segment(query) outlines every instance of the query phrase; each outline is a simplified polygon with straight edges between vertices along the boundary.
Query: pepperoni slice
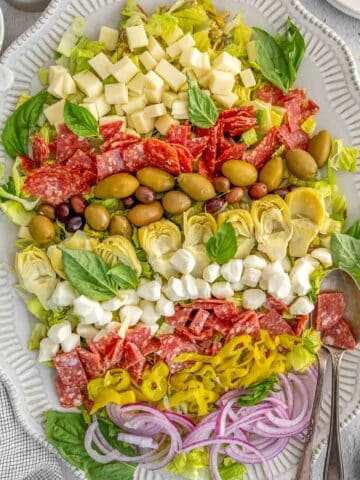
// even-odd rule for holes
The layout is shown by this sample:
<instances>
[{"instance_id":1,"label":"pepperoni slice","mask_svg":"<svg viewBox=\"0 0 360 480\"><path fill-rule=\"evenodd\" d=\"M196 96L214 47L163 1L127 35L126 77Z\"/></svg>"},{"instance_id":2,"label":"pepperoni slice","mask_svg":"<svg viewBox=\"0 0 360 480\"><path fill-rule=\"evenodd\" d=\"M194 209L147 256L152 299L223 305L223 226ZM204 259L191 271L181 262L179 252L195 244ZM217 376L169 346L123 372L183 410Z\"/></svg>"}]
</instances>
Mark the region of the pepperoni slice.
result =
<instances>
[{"instance_id":1,"label":"pepperoni slice","mask_svg":"<svg viewBox=\"0 0 360 480\"><path fill-rule=\"evenodd\" d=\"M28 175L38 168L38 167L33 160L29 157L25 155L18 155L18 156L21 160L21 168L24 173Z\"/></svg>"},{"instance_id":2,"label":"pepperoni slice","mask_svg":"<svg viewBox=\"0 0 360 480\"><path fill-rule=\"evenodd\" d=\"M175 314L171 316L165 318L166 323L172 326L176 329L183 329L190 318L193 308L191 307L186 307L184 308L180 307L176 307Z\"/></svg>"},{"instance_id":3,"label":"pepperoni slice","mask_svg":"<svg viewBox=\"0 0 360 480\"><path fill-rule=\"evenodd\" d=\"M110 150L117 149L121 151L121 152L131 145L137 144L141 142L140 138L136 136L124 133L125 132L118 132L103 143L100 148L102 152L106 152Z\"/></svg>"},{"instance_id":4,"label":"pepperoni slice","mask_svg":"<svg viewBox=\"0 0 360 480\"><path fill-rule=\"evenodd\" d=\"M302 106L301 113L300 124L306 120L309 117L318 113L320 109L318 105L310 99L308 99Z\"/></svg>"},{"instance_id":5,"label":"pepperoni slice","mask_svg":"<svg viewBox=\"0 0 360 480\"><path fill-rule=\"evenodd\" d=\"M270 159L272 155L275 150L277 142L277 128L272 128L266 135L258 144L255 148L252 149L250 153L245 159L248 163L253 164L258 170L262 168L266 162Z\"/></svg>"},{"instance_id":6,"label":"pepperoni slice","mask_svg":"<svg viewBox=\"0 0 360 480\"><path fill-rule=\"evenodd\" d=\"M244 143L237 143L224 150L222 154L217 158L216 163L216 170L220 172L221 170L221 166L228 160L232 159L241 160L247 147Z\"/></svg>"},{"instance_id":7,"label":"pepperoni slice","mask_svg":"<svg viewBox=\"0 0 360 480\"><path fill-rule=\"evenodd\" d=\"M283 92L278 88L271 84L268 84L263 87L257 91L257 95L259 99L267 103L272 103L270 104L277 105L282 100L283 96Z\"/></svg>"},{"instance_id":8,"label":"pepperoni slice","mask_svg":"<svg viewBox=\"0 0 360 480\"><path fill-rule=\"evenodd\" d=\"M230 321L219 318L214 315L214 314L210 313L210 314L206 321L206 327L209 327L225 336L228 334L231 328L231 324Z\"/></svg>"},{"instance_id":9,"label":"pepperoni slice","mask_svg":"<svg viewBox=\"0 0 360 480\"><path fill-rule=\"evenodd\" d=\"M206 136L202 137L192 138L187 141L186 146L193 158L196 158L203 153L207 145L209 138L208 136Z\"/></svg>"},{"instance_id":10,"label":"pepperoni slice","mask_svg":"<svg viewBox=\"0 0 360 480\"><path fill-rule=\"evenodd\" d=\"M231 302L226 302L226 303L215 305L213 311L215 315L218 319L221 319L227 321L236 322L238 319L239 312L235 304Z\"/></svg>"},{"instance_id":11,"label":"pepperoni slice","mask_svg":"<svg viewBox=\"0 0 360 480\"><path fill-rule=\"evenodd\" d=\"M143 142L144 147L144 151L146 155L146 158L150 166L157 167L162 169L168 172L173 175L179 175L180 171L180 165L178 157L176 150L165 142L156 138L149 138Z\"/></svg>"},{"instance_id":12,"label":"pepperoni slice","mask_svg":"<svg viewBox=\"0 0 360 480\"><path fill-rule=\"evenodd\" d=\"M283 301L272 296L268 296L264 304L264 308L265 308L270 311L275 310L281 315L289 311L288 307Z\"/></svg>"},{"instance_id":13,"label":"pepperoni slice","mask_svg":"<svg viewBox=\"0 0 360 480\"><path fill-rule=\"evenodd\" d=\"M322 334L322 340L325 345L332 346L344 349L355 349L356 343L354 336L346 320L342 318L335 325L330 328L324 330Z\"/></svg>"},{"instance_id":14,"label":"pepperoni slice","mask_svg":"<svg viewBox=\"0 0 360 480\"><path fill-rule=\"evenodd\" d=\"M79 149L77 149L73 156L65 164L72 167L77 168L82 175L86 177L86 182L90 185L96 184L97 178L97 172L96 161L88 154Z\"/></svg>"},{"instance_id":15,"label":"pepperoni slice","mask_svg":"<svg viewBox=\"0 0 360 480\"><path fill-rule=\"evenodd\" d=\"M170 144L176 151L177 155L180 166L181 171L187 173L192 172L192 164L193 158L189 150L184 146L180 144L176 144L172 143Z\"/></svg>"},{"instance_id":16,"label":"pepperoni slice","mask_svg":"<svg viewBox=\"0 0 360 480\"><path fill-rule=\"evenodd\" d=\"M161 335L159 339L161 343L161 347L159 353L160 357L166 362L169 367L171 373L175 373L192 364L191 362L172 362L172 359L182 353L191 352L197 352L198 350L196 346L191 342L183 338L176 334L170 334L168 335Z\"/></svg>"},{"instance_id":17,"label":"pepperoni slice","mask_svg":"<svg viewBox=\"0 0 360 480\"><path fill-rule=\"evenodd\" d=\"M257 121L254 108L251 106L246 106L221 112L220 117L223 125L224 133L227 133L231 136L238 136L254 127Z\"/></svg>"},{"instance_id":18,"label":"pepperoni slice","mask_svg":"<svg viewBox=\"0 0 360 480\"><path fill-rule=\"evenodd\" d=\"M133 343L129 341L125 340L121 362L121 364L122 368L127 369L127 370L137 364L145 362L144 356L142 354L137 346Z\"/></svg>"},{"instance_id":19,"label":"pepperoni slice","mask_svg":"<svg viewBox=\"0 0 360 480\"><path fill-rule=\"evenodd\" d=\"M160 349L161 345L159 339L154 337L155 338L151 338L141 349L141 353L145 356L152 355L150 354L158 353Z\"/></svg>"},{"instance_id":20,"label":"pepperoni slice","mask_svg":"<svg viewBox=\"0 0 360 480\"><path fill-rule=\"evenodd\" d=\"M302 149L306 150L308 145L309 140L308 136L303 130L299 129L291 133L289 126L284 124L277 128L277 136L281 143L283 143L287 149L291 150L296 148L298 149Z\"/></svg>"},{"instance_id":21,"label":"pepperoni slice","mask_svg":"<svg viewBox=\"0 0 360 480\"><path fill-rule=\"evenodd\" d=\"M189 328L195 335L200 336L208 318L210 314L208 311L200 309L196 313L190 324Z\"/></svg>"},{"instance_id":22,"label":"pepperoni slice","mask_svg":"<svg viewBox=\"0 0 360 480\"><path fill-rule=\"evenodd\" d=\"M187 146L187 144L190 139L191 130L190 125L186 124L182 125L175 125L171 126L166 135L166 140L167 142L173 144L171 143L179 144L185 146Z\"/></svg>"},{"instance_id":23,"label":"pepperoni slice","mask_svg":"<svg viewBox=\"0 0 360 480\"><path fill-rule=\"evenodd\" d=\"M80 388L76 387L71 387L64 385L58 376L55 381L55 385L59 400L60 405L65 408L78 407L82 404L82 396Z\"/></svg>"},{"instance_id":24,"label":"pepperoni slice","mask_svg":"<svg viewBox=\"0 0 360 480\"><path fill-rule=\"evenodd\" d=\"M250 335L254 337L258 337L260 333L260 326L257 314L253 311L246 311L239 315L238 320L231 328L229 332L226 337L226 343L238 336L245 335Z\"/></svg>"},{"instance_id":25,"label":"pepperoni slice","mask_svg":"<svg viewBox=\"0 0 360 480\"><path fill-rule=\"evenodd\" d=\"M345 308L345 295L341 292L325 292L319 294L317 298L316 312L315 321L315 328L320 331L327 329L331 329L343 316Z\"/></svg>"},{"instance_id":26,"label":"pepperoni slice","mask_svg":"<svg viewBox=\"0 0 360 480\"><path fill-rule=\"evenodd\" d=\"M70 387L78 387L80 388L86 385L88 381L86 374L76 350L71 351L73 352L57 354L54 360L54 364L60 379L63 385Z\"/></svg>"},{"instance_id":27,"label":"pepperoni slice","mask_svg":"<svg viewBox=\"0 0 360 480\"><path fill-rule=\"evenodd\" d=\"M114 150L110 150L96 156L96 162L97 176L98 180L100 180L116 173L126 171L125 164L120 150L116 149Z\"/></svg>"},{"instance_id":28,"label":"pepperoni slice","mask_svg":"<svg viewBox=\"0 0 360 480\"><path fill-rule=\"evenodd\" d=\"M95 378L103 374L103 369L100 354L97 352L91 352L82 348L77 348L77 352L85 371L88 378L91 379Z\"/></svg>"},{"instance_id":29,"label":"pepperoni slice","mask_svg":"<svg viewBox=\"0 0 360 480\"><path fill-rule=\"evenodd\" d=\"M122 357L124 341L123 339L118 337L114 343L112 344L103 358L103 362L105 369L106 370L120 364Z\"/></svg>"},{"instance_id":30,"label":"pepperoni slice","mask_svg":"<svg viewBox=\"0 0 360 480\"><path fill-rule=\"evenodd\" d=\"M125 149L122 153L123 158L126 170L132 172L136 172L141 169L148 165L147 159L144 151L144 147L143 143L137 143Z\"/></svg>"},{"instance_id":31,"label":"pepperoni slice","mask_svg":"<svg viewBox=\"0 0 360 480\"><path fill-rule=\"evenodd\" d=\"M294 333L291 327L281 316L276 310L271 310L270 312L262 316L259 316L259 320L260 328L269 332L269 334L273 336L283 334L288 334L293 335Z\"/></svg>"},{"instance_id":32,"label":"pepperoni slice","mask_svg":"<svg viewBox=\"0 0 360 480\"><path fill-rule=\"evenodd\" d=\"M199 161L199 173L211 179L214 175L216 162L218 133L219 125L205 129L197 129L198 134L201 136L208 136L208 142L206 147Z\"/></svg>"},{"instance_id":33,"label":"pepperoni slice","mask_svg":"<svg viewBox=\"0 0 360 480\"><path fill-rule=\"evenodd\" d=\"M137 326L133 328L132 328L127 331L126 337L126 341L132 342L134 344L141 350L147 344L151 338L151 331L149 327L143 327Z\"/></svg>"},{"instance_id":34,"label":"pepperoni slice","mask_svg":"<svg viewBox=\"0 0 360 480\"><path fill-rule=\"evenodd\" d=\"M74 154L78 147L78 137L72 132L69 129L64 123L59 126L59 131L56 142L56 160L59 162L63 162L67 160Z\"/></svg>"},{"instance_id":35,"label":"pepperoni slice","mask_svg":"<svg viewBox=\"0 0 360 480\"><path fill-rule=\"evenodd\" d=\"M109 123L101 125L100 125L99 129L100 135L104 138L102 139L107 140L112 137L117 133L119 133L123 124L124 123L120 120L118 121Z\"/></svg>"},{"instance_id":36,"label":"pepperoni slice","mask_svg":"<svg viewBox=\"0 0 360 480\"><path fill-rule=\"evenodd\" d=\"M302 114L301 109L301 105L295 98L294 100L288 101L284 103L284 105L286 109L286 117L290 132L294 132L298 130L299 130Z\"/></svg>"},{"instance_id":37,"label":"pepperoni slice","mask_svg":"<svg viewBox=\"0 0 360 480\"><path fill-rule=\"evenodd\" d=\"M49 158L50 154L50 150L48 145L41 134L37 134L31 138L33 157L35 162L37 166L40 166Z\"/></svg>"}]
</instances>

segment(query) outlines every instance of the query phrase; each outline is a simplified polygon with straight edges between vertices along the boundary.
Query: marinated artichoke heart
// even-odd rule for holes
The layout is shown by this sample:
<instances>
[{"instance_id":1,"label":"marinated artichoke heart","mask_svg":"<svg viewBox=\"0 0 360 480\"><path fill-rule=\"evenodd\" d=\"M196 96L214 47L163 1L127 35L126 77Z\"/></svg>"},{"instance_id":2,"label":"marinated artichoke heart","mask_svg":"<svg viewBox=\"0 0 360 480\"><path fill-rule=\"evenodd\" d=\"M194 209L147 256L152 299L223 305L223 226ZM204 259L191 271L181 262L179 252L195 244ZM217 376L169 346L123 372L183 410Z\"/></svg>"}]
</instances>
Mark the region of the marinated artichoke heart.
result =
<instances>
[{"instance_id":1,"label":"marinated artichoke heart","mask_svg":"<svg viewBox=\"0 0 360 480\"><path fill-rule=\"evenodd\" d=\"M23 250L16 253L15 262L15 266L16 272L20 281L20 285L27 291L37 296L42 305L47 309L47 301L51 296L57 284L56 274L51 265L44 251L39 248L33 246L29 246Z\"/></svg>"},{"instance_id":2,"label":"marinated artichoke heart","mask_svg":"<svg viewBox=\"0 0 360 480\"><path fill-rule=\"evenodd\" d=\"M111 267L123 263L129 265L136 273L139 276L142 270L141 265L137 257L135 249L131 242L126 238L120 235L114 235L107 238L96 246L95 252Z\"/></svg>"},{"instance_id":3,"label":"marinated artichoke heart","mask_svg":"<svg viewBox=\"0 0 360 480\"><path fill-rule=\"evenodd\" d=\"M251 214L255 228L255 234L258 245L258 249L267 255L271 261L281 260L286 256L288 244L292 234L292 223L291 225L288 206L280 196L271 194L253 202L251 208Z\"/></svg>"},{"instance_id":4,"label":"marinated artichoke heart","mask_svg":"<svg viewBox=\"0 0 360 480\"><path fill-rule=\"evenodd\" d=\"M66 279L65 273L63 269L62 259L62 255L61 251L59 247L63 247L73 249L80 249L90 251L94 251L99 242L99 239L91 237L81 230L75 231L75 233L58 244L49 246L47 250L47 255L54 270L61 278Z\"/></svg>"},{"instance_id":5,"label":"marinated artichoke heart","mask_svg":"<svg viewBox=\"0 0 360 480\"><path fill-rule=\"evenodd\" d=\"M305 256L312 241L318 234L325 220L325 210L323 198L321 193L313 188L306 187L302 187L294 190L287 195L285 199L289 207L290 218L293 230L289 245L289 252L291 256L297 257L301 257Z\"/></svg>"},{"instance_id":6,"label":"marinated artichoke heart","mask_svg":"<svg viewBox=\"0 0 360 480\"><path fill-rule=\"evenodd\" d=\"M232 225L234 227L237 239L238 248L236 253L235 258L240 258L242 259L248 256L255 244L255 240L254 225L253 220L250 214L247 210L243 209L235 209L233 210L229 210L219 214L218 217L218 224L219 226L223 223L228 220Z\"/></svg>"},{"instance_id":7,"label":"marinated artichoke heart","mask_svg":"<svg viewBox=\"0 0 360 480\"><path fill-rule=\"evenodd\" d=\"M217 230L217 224L213 216L207 213L203 213L192 215L192 209L191 209L184 213L184 240L183 247L190 251L196 259L196 265L192 273L194 276L201 276L204 269L211 262L207 254L205 243L209 240L209 239Z\"/></svg>"},{"instance_id":8,"label":"marinated artichoke heart","mask_svg":"<svg viewBox=\"0 0 360 480\"><path fill-rule=\"evenodd\" d=\"M159 273L167 279L176 273L170 262L170 259L173 253L181 247L181 233L178 226L169 220L163 219L142 227L138 231L139 241L140 245L147 255L148 260L154 271Z\"/></svg>"}]
</instances>

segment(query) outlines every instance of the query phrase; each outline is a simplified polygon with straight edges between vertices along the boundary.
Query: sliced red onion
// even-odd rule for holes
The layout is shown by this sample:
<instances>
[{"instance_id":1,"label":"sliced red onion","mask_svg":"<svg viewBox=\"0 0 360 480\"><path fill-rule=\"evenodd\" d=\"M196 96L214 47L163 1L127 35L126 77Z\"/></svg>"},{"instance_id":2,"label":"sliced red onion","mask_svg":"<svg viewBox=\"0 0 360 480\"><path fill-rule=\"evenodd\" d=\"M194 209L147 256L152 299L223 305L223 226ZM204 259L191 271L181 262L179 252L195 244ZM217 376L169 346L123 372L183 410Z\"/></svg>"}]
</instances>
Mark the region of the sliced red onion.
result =
<instances>
[{"instance_id":1,"label":"sliced red onion","mask_svg":"<svg viewBox=\"0 0 360 480\"><path fill-rule=\"evenodd\" d=\"M119 441L121 441L134 445L136 445L142 448L157 449L159 448L159 444L152 438L141 436L125 433L119 433L117 437Z\"/></svg>"}]
</instances>

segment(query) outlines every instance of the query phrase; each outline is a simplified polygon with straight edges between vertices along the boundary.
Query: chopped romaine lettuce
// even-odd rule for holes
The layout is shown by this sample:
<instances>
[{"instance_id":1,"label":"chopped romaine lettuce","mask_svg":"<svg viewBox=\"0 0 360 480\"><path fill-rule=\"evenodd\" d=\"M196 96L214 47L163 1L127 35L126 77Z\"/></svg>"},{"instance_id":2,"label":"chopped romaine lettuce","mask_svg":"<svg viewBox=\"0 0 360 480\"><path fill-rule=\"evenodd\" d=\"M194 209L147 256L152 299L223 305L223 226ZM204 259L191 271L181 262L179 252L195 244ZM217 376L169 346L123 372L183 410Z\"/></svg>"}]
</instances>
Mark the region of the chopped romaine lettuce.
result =
<instances>
[{"instance_id":1,"label":"chopped romaine lettuce","mask_svg":"<svg viewBox=\"0 0 360 480\"><path fill-rule=\"evenodd\" d=\"M311 136L313 133L316 127L316 123L315 119L311 116L310 115L301 125L301 129L306 133Z\"/></svg>"},{"instance_id":2,"label":"chopped romaine lettuce","mask_svg":"<svg viewBox=\"0 0 360 480\"><path fill-rule=\"evenodd\" d=\"M256 131L253 127L252 129L251 129L247 131L242 134L241 139L247 146L250 146L257 142L258 139Z\"/></svg>"},{"instance_id":3,"label":"chopped romaine lettuce","mask_svg":"<svg viewBox=\"0 0 360 480\"><path fill-rule=\"evenodd\" d=\"M315 270L311 273L310 278L311 289L309 293L307 295L312 302L315 303L317 298L317 296L320 290L320 284L322 279L325 275L327 272L320 264L319 266L315 268Z\"/></svg>"},{"instance_id":4,"label":"chopped romaine lettuce","mask_svg":"<svg viewBox=\"0 0 360 480\"><path fill-rule=\"evenodd\" d=\"M359 149L355 148L344 146L342 139L336 139L332 141L330 154L328 160L329 166L335 170L339 170L353 172L357 172L357 157L359 153Z\"/></svg>"},{"instance_id":5,"label":"chopped romaine lettuce","mask_svg":"<svg viewBox=\"0 0 360 480\"><path fill-rule=\"evenodd\" d=\"M308 329L303 332L301 339L302 341L294 347L294 349L287 354L288 359L293 369L301 373L305 372L307 368L316 362L316 353L321 346L320 334L316 330Z\"/></svg>"},{"instance_id":6,"label":"chopped romaine lettuce","mask_svg":"<svg viewBox=\"0 0 360 480\"><path fill-rule=\"evenodd\" d=\"M222 480L243 480L243 475L247 473L246 467L242 464L235 461L229 457L225 457L222 463L219 467L220 476Z\"/></svg>"},{"instance_id":7,"label":"chopped romaine lettuce","mask_svg":"<svg viewBox=\"0 0 360 480\"><path fill-rule=\"evenodd\" d=\"M38 76L40 81L42 85L47 85L48 83L49 70L46 68L40 68L38 71Z\"/></svg>"},{"instance_id":8,"label":"chopped romaine lettuce","mask_svg":"<svg viewBox=\"0 0 360 480\"><path fill-rule=\"evenodd\" d=\"M183 453L176 456L170 463L166 468L173 474L178 475L182 475L186 478L196 479L203 478L204 473L208 473L208 469L203 473L204 467L207 467L209 462L208 453L205 448L201 447L192 450L186 454Z\"/></svg>"},{"instance_id":9,"label":"chopped romaine lettuce","mask_svg":"<svg viewBox=\"0 0 360 480\"><path fill-rule=\"evenodd\" d=\"M247 47L246 49L247 44L250 40L253 32L251 28L243 22L242 15L238 14L235 18L233 22L235 21L236 25L231 30L231 36L234 44L238 46L239 50L237 56L247 56Z\"/></svg>"},{"instance_id":10,"label":"chopped romaine lettuce","mask_svg":"<svg viewBox=\"0 0 360 480\"><path fill-rule=\"evenodd\" d=\"M211 48L211 47L208 30L204 30L196 32L192 35L195 41L195 45L200 51L204 52L208 52Z\"/></svg>"},{"instance_id":11,"label":"chopped romaine lettuce","mask_svg":"<svg viewBox=\"0 0 360 480\"><path fill-rule=\"evenodd\" d=\"M121 19L119 23L119 28L122 29L131 26L139 25L143 24L146 19L146 15L137 4L135 0L127 0L125 5L121 12Z\"/></svg>"},{"instance_id":12,"label":"chopped romaine lettuce","mask_svg":"<svg viewBox=\"0 0 360 480\"><path fill-rule=\"evenodd\" d=\"M27 226L31 219L35 214L35 212L25 210L22 204L17 201L13 200L7 200L0 203L0 208L8 217L12 222L19 226Z\"/></svg>"},{"instance_id":13,"label":"chopped romaine lettuce","mask_svg":"<svg viewBox=\"0 0 360 480\"><path fill-rule=\"evenodd\" d=\"M145 27L147 33L152 35L155 37L161 37L165 40L171 36L174 32L178 25L178 21L172 14L166 13L154 13L149 19Z\"/></svg>"},{"instance_id":14,"label":"chopped romaine lettuce","mask_svg":"<svg viewBox=\"0 0 360 480\"><path fill-rule=\"evenodd\" d=\"M205 10L201 5L196 4L189 8L180 9L173 13L173 16L178 20L178 24L182 30L186 33L188 32L193 33L194 29L199 30L203 30L209 28L209 19Z\"/></svg>"},{"instance_id":15,"label":"chopped romaine lettuce","mask_svg":"<svg viewBox=\"0 0 360 480\"><path fill-rule=\"evenodd\" d=\"M34 325L28 344L28 348L30 351L37 350L39 349L40 345L40 341L47 336L48 327L42 323L38 322Z\"/></svg>"},{"instance_id":16,"label":"chopped romaine lettuce","mask_svg":"<svg viewBox=\"0 0 360 480\"><path fill-rule=\"evenodd\" d=\"M91 41L85 37L81 37L73 48L72 47L71 54L69 60L69 69L71 74L73 75L82 71L89 69L88 61L95 56L105 49L105 45L101 42L97 41Z\"/></svg>"}]
</instances>

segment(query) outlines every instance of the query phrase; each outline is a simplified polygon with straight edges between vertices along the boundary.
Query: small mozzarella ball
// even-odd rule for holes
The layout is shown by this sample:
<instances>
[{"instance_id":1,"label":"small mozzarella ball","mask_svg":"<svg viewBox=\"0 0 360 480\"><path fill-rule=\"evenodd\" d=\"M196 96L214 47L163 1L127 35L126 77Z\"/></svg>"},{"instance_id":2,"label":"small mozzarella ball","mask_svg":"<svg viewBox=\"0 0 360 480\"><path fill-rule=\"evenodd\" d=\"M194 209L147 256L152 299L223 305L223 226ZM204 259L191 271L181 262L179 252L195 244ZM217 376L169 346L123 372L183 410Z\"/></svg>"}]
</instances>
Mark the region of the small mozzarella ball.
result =
<instances>
[{"instance_id":1,"label":"small mozzarella ball","mask_svg":"<svg viewBox=\"0 0 360 480\"><path fill-rule=\"evenodd\" d=\"M91 312L86 314L87 315L80 316L80 322L84 324L100 324L103 322L105 313L111 315L111 312L105 312L99 303L96 302L92 311Z\"/></svg>"},{"instance_id":2,"label":"small mozzarella ball","mask_svg":"<svg viewBox=\"0 0 360 480\"><path fill-rule=\"evenodd\" d=\"M59 350L59 344L54 342L49 338L46 337L40 341L39 350L38 361L41 362L51 361L57 354Z\"/></svg>"},{"instance_id":3,"label":"small mozzarella ball","mask_svg":"<svg viewBox=\"0 0 360 480\"><path fill-rule=\"evenodd\" d=\"M107 301L101 303L102 308L106 311L111 312L113 312L119 310L122 305L124 304L122 300L120 298L116 297L114 297L114 298Z\"/></svg>"},{"instance_id":4,"label":"small mozzarella ball","mask_svg":"<svg viewBox=\"0 0 360 480\"><path fill-rule=\"evenodd\" d=\"M142 315L141 319L144 324L149 326L152 325L156 324L160 317L159 313L156 311L154 303L147 301L143 301L139 304L142 310Z\"/></svg>"},{"instance_id":5,"label":"small mozzarella ball","mask_svg":"<svg viewBox=\"0 0 360 480\"><path fill-rule=\"evenodd\" d=\"M117 321L112 321L108 323L104 328L107 332L116 331L118 331L120 329L121 325L121 323Z\"/></svg>"},{"instance_id":6,"label":"small mozzarella ball","mask_svg":"<svg viewBox=\"0 0 360 480\"><path fill-rule=\"evenodd\" d=\"M133 326L137 324L137 323L140 319L142 315L142 309L136 306L132 306L128 305L130 306L125 306L120 309L119 317L120 317L121 322L127 322L129 326Z\"/></svg>"},{"instance_id":7,"label":"small mozzarella ball","mask_svg":"<svg viewBox=\"0 0 360 480\"><path fill-rule=\"evenodd\" d=\"M184 249L179 249L171 256L170 262L175 269L179 272L185 274L189 274L194 268L196 264L196 261L193 255L188 250Z\"/></svg>"},{"instance_id":8,"label":"small mozzarella ball","mask_svg":"<svg viewBox=\"0 0 360 480\"><path fill-rule=\"evenodd\" d=\"M306 256L297 260L295 264L290 273L290 277L292 286L293 293L299 296L304 296L311 290L310 275L320 263L315 259L309 255Z\"/></svg>"},{"instance_id":9,"label":"small mozzarella ball","mask_svg":"<svg viewBox=\"0 0 360 480\"><path fill-rule=\"evenodd\" d=\"M202 299L206 299L211 298L211 289L210 284L206 281L202 279L198 278L196 278L196 284L198 291L198 298Z\"/></svg>"},{"instance_id":10,"label":"small mozzarella ball","mask_svg":"<svg viewBox=\"0 0 360 480\"><path fill-rule=\"evenodd\" d=\"M302 297L298 297L291 305L289 310L291 315L306 315L312 312L314 308L314 304L310 301L308 297L304 296Z\"/></svg>"},{"instance_id":11,"label":"small mozzarella ball","mask_svg":"<svg viewBox=\"0 0 360 480\"><path fill-rule=\"evenodd\" d=\"M176 301L188 299L188 295L181 280L175 277L171 277L169 280L167 285L165 289L166 296L172 301Z\"/></svg>"},{"instance_id":12,"label":"small mozzarella ball","mask_svg":"<svg viewBox=\"0 0 360 480\"><path fill-rule=\"evenodd\" d=\"M263 257L253 254L254 255L249 255L244 259L243 264L245 268L255 268L261 270L266 267L267 263L267 262Z\"/></svg>"},{"instance_id":13,"label":"small mozzarella ball","mask_svg":"<svg viewBox=\"0 0 360 480\"><path fill-rule=\"evenodd\" d=\"M60 281L57 285L51 297L51 301L56 305L60 307L65 307L73 304L76 297L75 293L71 285L68 281Z\"/></svg>"},{"instance_id":14,"label":"small mozzarella ball","mask_svg":"<svg viewBox=\"0 0 360 480\"><path fill-rule=\"evenodd\" d=\"M284 271L282 264L278 261L269 264L263 269L260 282L260 286L263 290L267 290L268 288L268 280L271 275L278 273L283 273Z\"/></svg>"},{"instance_id":15,"label":"small mozzarella ball","mask_svg":"<svg viewBox=\"0 0 360 480\"><path fill-rule=\"evenodd\" d=\"M245 287L244 283L241 280L237 282L233 282L231 285L235 293L236 292L243 290Z\"/></svg>"},{"instance_id":16,"label":"small mozzarella ball","mask_svg":"<svg viewBox=\"0 0 360 480\"><path fill-rule=\"evenodd\" d=\"M327 268L331 267L333 263L332 258L331 251L325 248L316 248L311 252L311 256L318 260L325 268Z\"/></svg>"},{"instance_id":17,"label":"small mozzarella ball","mask_svg":"<svg viewBox=\"0 0 360 480\"><path fill-rule=\"evenodd\" d=\"M283 268L283 270L287 273L289 273L291 271L292 265L290 260L289 257L285 256L284 259L281 260L281 264Z\"/></svg>"},{"instance_id":18,"label":"small mozzarella ball","mask_svg":"<svg viewBox=\"0 0 360 480\"><path fill-rule=\"evenodd\" d=\"M213 296L217 298L223 299L231 297L235 294L229 282L215 282L211 287L211 291Z\"/></svg>"},{"instance_id":19,"label":"small mozzarella ball","mask_svg":"<svg viewBox=\"0 0 360 480\"><path fill-rule=\"evenodd\" d=\"M289 275L284 272L280 273L273 274L273 275L269 277L268 282L268 293L273 296L279 299L286 298L290 294L291 290L291 284L290 280Z\"/></svg>"},{"instance_id":20,"label":"small mozzarella ball","mask_svg":"<svg viewBox=\"0 0 360 480\"><path fill-rule=\"evenodd\" d=\"M256 287L260 279L262 274L261 270L260 270L253 268L245 268L241 279L244 285L245 285L252 288Z\"/></svg>"},{"instance_id":21,"label":"small mozzarella ball","mask_svg":"<svg viewBox=\"0 0 360 480\"><path fill-rule=\"evenodd\" d=\"M287 305L290 305L294 300L296 298L292 291L291 291L289 295L281 300Z\"/></svg>"},{"instance_id":22,"label":"small mozzarella ball","mask_svg":"<svg viewBox=\"0 0 360 480\"><path fill-rule=\"evenodd\" d=\"M260 308L264 303L266 300L266 295L262 290L258 289L249 289L244 291L243 296L243 304L244 308L252 310L256 310Z\"/></svg>"},{"instance_id":23,"label":"small mozzarella ball","mask_svg":"<svg viewBox=\"0 0 360 480\"><path fill-rule=\"evenodd\" d=\"M159 300L157 301L156 306L156 311L159 315L164 316L171 316L175 314L175 312L174 303L170 300L168 300L165 296L161 295Z\"/></svg>"},{"instance_id":24,"label":"small mozzarella ball","mask_svg":"<svg viewBox=\"0 0 360 480\"><path fill-rule=\"evenodd\" d=\"M188 298L198 298L198 289L197 287L196 280L192 275L188 274L187 275L183 275L181 279L184 288Z\"/></svg>"},{"instance_id":25,"label":"small mozzarella ball","mask_svg":"<svg viewBox=\"0 0 360 480\"><path fill-rule=\"evenodd\" d=\"M73 303L74 307L74 310L73 310L75 314L80 316L81 317L85 317L90 314L92 313L92 312L95 308L101 306L98 304L100 303L90 299L83 295L81 295L75 299Z\"/></svg>"},{"instance_id":26,"label":"small mozzarella ball","mask_svg":"<svg viewBox=\"0 0 360 480\"><path fill-rule=\"evenodd\" d=\"M48 331L48 338L49 338L55 343L60 343L64 341L67 337L71 335L72 331L71 325L69 321L64 321L59 323L52 326Z\"/></svg>"},{"instance_id":27,"label":"small mozzarella ball","mask_svg":"<svg viewBox=\"0 0 360 480\"><path fill-rule=\"evenodd\" d=\"M80 346L80 335L73 333L65 339L61 344L61 349L62 347L63 352L67 353L72 351L76 348Z\"/></svg>"},{"instance_id":28,"label":"small mozzarella ball","mask_svg":"<svg viewBox=\"0 0 360 480\"><path fill-rule=\"evenodd\" d=\"M152 301L156 301L160 298L161 292L161 283L158 283L160 282L153 280L155 281L150 281L142 283L137 289L137 293L139 297L145 300Z\"/></svg>"},{"instance_id":29,"label":"small mozzarella ball","mask_svg":"<svg viewBox=\"0 0 360 480\"><path fill-rule=\"evenodd\" d=\"M80 336L81 337L86 339L93 340L94 338L98 333L98 329L97 329L91 325L87 325L79 323L77 327L76 331Z\"/></svg>"},{"instance_id":30,"label":"small mozzarella ball","mask_svg":"<svg viewBox=\"0 0 360 480\"><path fill-rule=\"evenodd\" d=\"M139 300L139 296L136 290L132 289L128 289L130 290L125 290L121 291L121 294L124 295L124 305L138 305L140 298Z\"/></svg>"},{"instance_id":31,"label":"small mozzarella ball","mask_svg":"<svg viewBox=\"0 0 360 480\"><path fill-rule=\"evenodd\" d=\"M107 312L103 310L103 312L102 316L100 320L94 323L94 324L97 328L101 328L102 326L106 325L111 322L113 317L112 312Z\"/></svg>"},{"instance_id":32,"label":"small mozzarella ball","mask_svg":"<svg viewBox=\"0 0 360 480\"><path fill-rule=\"evenodd\" d=\"M217 263L213 263L204 268L202 276L203 276L203 278L206 282L213 283L220 275L220 267Z\"/></svg>"},{"instance_id":33,"label":"small mozzarella ball","mask_svg":"<svg viewBox=\"0 0 360 480\"><path fill-rule=\"evenodd\" d=\"M221 266L220 272L222 277L227 281L231 283L240 281L241 279L243 268L243 263L241 259L233 259Z\"/></svg>"}]
</instances>

